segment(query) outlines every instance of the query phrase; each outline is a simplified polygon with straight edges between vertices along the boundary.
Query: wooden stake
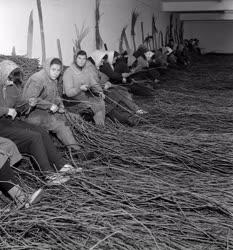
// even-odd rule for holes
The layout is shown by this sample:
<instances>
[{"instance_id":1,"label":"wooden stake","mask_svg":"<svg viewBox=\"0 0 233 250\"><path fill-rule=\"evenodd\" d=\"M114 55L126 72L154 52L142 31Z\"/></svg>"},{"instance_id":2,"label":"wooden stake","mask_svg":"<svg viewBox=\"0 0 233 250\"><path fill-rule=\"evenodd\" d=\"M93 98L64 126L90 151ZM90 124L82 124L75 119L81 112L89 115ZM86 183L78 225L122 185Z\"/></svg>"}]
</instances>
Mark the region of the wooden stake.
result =
<instances>
[{"instance_id":1,"label":"wooden stake","mask_svg":"<svg viewBox=\"0 0 233 250\"><path fill-rule=\"evenodd\" d=\"M41 5L41 1L39 0L37 0L37 5L39 18L40 28L41 38L42 54L42 63L44 64L46 59L46 55L45 42L44 30L43 21L42 10Z\"/></svg>"},{"instance_id":2,"label":"wooden stake","mask_svg":"<svg viewBox=\"0 0 233 250\"><path fill-rule=\"evenodd\" d=\"M95 31L96 45L96 49L101 49L103 46L103 41L100 34L99 24L100 20L100 6L101 0L96 0L95 18L96 24L95 29L96 33Z\"/></svg>"},{"instance_id":3,"label":"wooden stake","mask_svg":"<svg viewBox=\"0 0 233 250\"><path fill-rule=\"evenodd\" d=\"M142 39L142 43L143 45L145 40L144 33L144 25L142 21L141 24L141 29Z\"/></svg>"},{"instance_id":4,"label":"wooden stake","mask_svg":"<svg viewBox=\"0 0 233 250\"><path fill-rule=\"evenodd\" d=\"M57 45L59 58L62 62L63 61L62 54L61 46L60 39L57 39Z\"/></svg>"},{"instance_id":5,"label":"wooden stake","mask_svg":"<svg viewBox=\"0 0 233 250\"><path fill-rule=\"evenodd\" d=\"M27 45L27 56L28 58L32 58L32 54L33 40L33 9L30 13L28 27Z\"/></svg>"},{"instance_id":6,"label":"wooden stake","mask_svg":"<svg viewBox=\"0 0 233 250\"><path fill-rule=\"evenodd\" d=\"M135 9L132 13L131 20L131 35L133 43L134 51L136 51L136 46L135 35L136 37L135 29L136 23L139 16L139 14Z\"/></svg>"},{"instance_id":7,"label":"wooden stake","mask_svg":"<svg viewBox=\"0 0 233 250\"><path fill-rule=\"evenodd\" d=\"M14 56L16 56L16 51L15 46L13 46L11 55Z\"/></svg>"}]
</instances>

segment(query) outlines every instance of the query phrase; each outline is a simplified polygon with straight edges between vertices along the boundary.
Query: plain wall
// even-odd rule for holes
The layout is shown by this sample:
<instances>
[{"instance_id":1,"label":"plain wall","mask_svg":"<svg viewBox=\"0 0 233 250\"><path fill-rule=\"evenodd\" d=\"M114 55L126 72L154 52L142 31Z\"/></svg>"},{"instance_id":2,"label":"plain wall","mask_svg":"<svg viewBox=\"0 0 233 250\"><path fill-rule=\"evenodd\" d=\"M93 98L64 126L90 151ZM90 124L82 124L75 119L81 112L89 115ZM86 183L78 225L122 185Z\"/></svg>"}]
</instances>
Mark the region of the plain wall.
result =
<instances>
[{"instance_id":1,"label":"plain wall","mask_svg":"<svg viewBox=\"0 0 233 250\"><path fill-rule=\"evenodd\" d=\"M233 21L185 21L184 24L184 37L189 39L192 38L198 38L200 41L200 46L204 52L230 53L233 53Z\"/></svg>"},{"instance_id":2,"label":"plain wall","mask_svg":"<svg viewBox=\"0 0 233 250\"><path fill-rule=\"evenodd\" d=\"M61 43L63 58L65 64L69 64L72 59L72 55L73 39L75 39L75 31L74 24L81 28L83 24L90 29L88 35L83 41L82 46L89 53L95 49L95 0L41 0L43 14L46 45L46 57L58 56L56 39L59 38ZM160 12L160 0L102 0L100 8L101 15L100 26L100 31L102 39L107 43L109 50L118 50L121 31L124 26L128 24L127 32L129 41L131 42L130 35L131 13L135 8L140 15L136 27L136 37L137 45L141 44L141 28L140 24L142 20L144 23L145 37L151 30L151 21L153 12L158 19L156 23L158 29L165 32L169 17L169 14ZM17 55L25 55L27 52L27 35L29 15L32 9L33 11L34 28L33 45L33 57L41 58L41 49L40 30L36 0L0 0L0 54L11 54L12 48L15 45Z\"/></svg>"}]
</instances>

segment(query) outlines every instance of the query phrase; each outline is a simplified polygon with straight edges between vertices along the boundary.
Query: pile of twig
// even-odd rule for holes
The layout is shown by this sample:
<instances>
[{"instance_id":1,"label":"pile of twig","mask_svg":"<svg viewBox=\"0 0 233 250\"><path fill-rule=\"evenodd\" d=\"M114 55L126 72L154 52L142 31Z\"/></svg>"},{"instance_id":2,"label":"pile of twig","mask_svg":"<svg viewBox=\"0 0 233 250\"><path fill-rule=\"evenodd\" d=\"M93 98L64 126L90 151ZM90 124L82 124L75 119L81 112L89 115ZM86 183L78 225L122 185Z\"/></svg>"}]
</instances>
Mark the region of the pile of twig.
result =
<instances>
[{"instance_id":1,"label":"pile of twig","mask_svg":"<svg viewBox=\"0 0 233 250\"><path fill-rule=\"evenodd\" d=\"M15 210L5 213L0 211L0 249L110 249L152 249L179 249L183 250L192 249L233 249L233 188L232 184L233 164L233 137L230 130L231 118L231 92L219 89L199 89L195 86L196 76L201 68L193 68L193 75L188 75L187 71L183 72L184 80L189 83L188 87L184 86L181 73L179 79L171 84L171 75L167 74L167 78L157 91L156 95L153 100L148 101L145 106L153 105L153 114L147 118L147 123L135 128L129 128L122 125L108 122L106 128L99 128L88 122L77 120L66 114L78 143L87 150L96 152L98 158L85 162L80 162L63 152L73 164L82 166L84 170L82 174L74 175L69 183L60 187L54 187L44 186L46 191L40 203L26 210ZM18 171L23 186L30 190L29 186L34 188L45 185L40 179L23 168ZM208 76L205 80L210 82ZM201 65L206 65L205 60Z\"/></svg>"},{"instance_id":2,"label":"pile of twig","mask_svg":"<svg viewBox=\"0 0 233 250\"><path fill-rule=\"evenodd\" d=\"M134 164L129 164L125 162L109 163L102 165L87 166L83 174L74 176L69 184L62 187L48 187L42 201L37 205L27 210L17 211L1 215L1 224L0 229L1 239L0 248L5 249L10 248L25 249L158 249L231 249L233 245L233 236L231 230L233 225L232 214L232 183L230 175L195 171L188 168L181 164L171 164L165 159L161 165L153 164L139 168Z\"/></svg>"},{"instance_id":3,"label":"pile of twig","mask_svg":"<svg viewBox=\"0 0 233 250\"><path fill-rule=\"evenodd\" d=\"M233 109L233 99L232 101L233 88L232 84L233 80L232 68L233 66L228 57L227 56L226 65L223 58L212 55L204 58L187 69L180 70L174 69L168 71L162 76L161 81L155 93L154 99L139 101L138 102L141 106L149 110L151 114L147 118L150 123L165 129L184 130L196 130L214 133L232 133Z\"/></svg>"}]
</instances>

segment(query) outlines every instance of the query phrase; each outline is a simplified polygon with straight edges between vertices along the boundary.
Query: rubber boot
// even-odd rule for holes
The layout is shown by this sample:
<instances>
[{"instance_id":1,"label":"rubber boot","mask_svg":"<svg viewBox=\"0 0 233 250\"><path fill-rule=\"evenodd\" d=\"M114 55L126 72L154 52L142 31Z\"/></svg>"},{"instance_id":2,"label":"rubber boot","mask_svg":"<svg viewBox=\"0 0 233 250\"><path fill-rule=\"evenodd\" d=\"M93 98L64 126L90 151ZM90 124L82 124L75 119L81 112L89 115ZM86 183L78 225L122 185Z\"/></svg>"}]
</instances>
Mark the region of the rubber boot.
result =
<instances>
[{"instance_id":1,"label":"rubber boot","mask_svg":"<svg viewBox=\"0 0 233 250\"><path fill-rule=\"evenodd\" d=\"M8 193L12 199L16 202L17 205L22 204L24 203L26 199L26 195L25 193L19 185L17 185L13 186L9 191L8 189Z\"/></svg>"},{"instance_id":2,"label":"rubber boot","mask_svg":"<svg viewBox=\"0 0 233 250\"><path fill-rule=\"evenodd\" d=\"M22 189L19 185L15 185L15 186L11 188L8 192L8 193L10 196L15 202L18 207L26 207L26 208L34 204L39 202L41 198L42 192L43 194L43 189L41 188L37 190L30 195L27 195Z\"/></svg>"}]
</instances>

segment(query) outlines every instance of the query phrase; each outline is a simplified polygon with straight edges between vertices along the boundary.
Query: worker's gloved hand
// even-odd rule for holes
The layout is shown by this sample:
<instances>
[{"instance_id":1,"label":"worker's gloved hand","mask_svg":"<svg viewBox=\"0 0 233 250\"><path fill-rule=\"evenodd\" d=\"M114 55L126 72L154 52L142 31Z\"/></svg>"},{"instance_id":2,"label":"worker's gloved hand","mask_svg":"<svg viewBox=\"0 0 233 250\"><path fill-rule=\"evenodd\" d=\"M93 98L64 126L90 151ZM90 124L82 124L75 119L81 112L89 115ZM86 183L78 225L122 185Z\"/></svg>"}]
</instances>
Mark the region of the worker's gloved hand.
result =
<instances>
[{"instance_id":1,"label":"worker's gloved hand","mask_svg":"<svg viewBox=\"0 0 233 250\"><path fill-rule=\"evenodd\" d=\"M105 94L102 92L100 92L99 95L100 98L104 100L105 98Z\"/></svg>"},{"instance_id":2,"label":"worker's gloved hand","mask_svg":"<svg viewBox=\"0 0 233 250\"><path fill-rule=\"evenodd\" d=\"M89 85L81 85L80 88L82 91L87 91L89 89L88 86Z\"/></svg>"},{"instance_id":3,"label":"worker's gloved hand","mask_svg":"<svg viewBox=\"0 0 233 250\"><path fill-rule=\"evenodd\" d=\"M37 103L37 98L31 97L33 98L29 98L29 104L31 107L35 107Z\"/></svg>"},{"instance_id":4,"label":"worker's gloved hand","mask_svg":"<svg viewBox=\"0 0 233 250\"><path fill-rule=\"evenodd\" d=\"M65 113L65 108L61 106L60 108L59 106L58 113L62 114Z\"/></svg>"},{"instance_id":5,"label":"worker's gloved hand","mask_svg":"<svg viewBox=\"0 0 233 250\"><path fill-rule=\"evenodd\" d=\"M112 87L112 85L109 81L107 82L106 82L104 86L104 90L106 90Z\"/></svg>"},{"instance_id":6,"label":"worker's gloved hand","mask_svg":"<svg viewBox=\"0 0 233 250\"><path fill-rule=\"evenodd\" d=\"M123 83L127 83L127 79L124 77L123 76L122 81Z\"/></svg>"},{"instance_id":7,"label":"worker's gloved hand","mask_svg":"<svg viewBox=\"0 0 233 250\"><path fill-rule=\"evenodd\" d=\"M9 108L7 115L11 117L12 119L13 121L17 115L17 113L15 109L11 108Z\"/></svg>"},{"instance_id":8,"label":"worker's gloved hand","mask_svg":"<svg viewBox=\"0 0 233 250\"><path fill-rule=\"evenodd\" d=\"M52 113L56 113L57 112L59 108L56 104L52 104L51 108L50 106L50 110Z\"/></svg>"},{"instance_id":9,"label":"worker's gloved hand","mask_svg":"<svg viewBox=\"0 0 233 250\"><path fill-rule=\"evenodd\" d=\"M122 77L125 78L126 78L131 74L129 73L122 73Z\"/></svg>"}]
</instances>

